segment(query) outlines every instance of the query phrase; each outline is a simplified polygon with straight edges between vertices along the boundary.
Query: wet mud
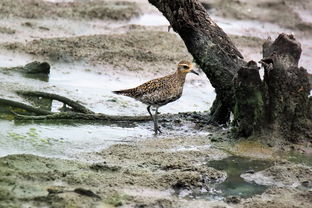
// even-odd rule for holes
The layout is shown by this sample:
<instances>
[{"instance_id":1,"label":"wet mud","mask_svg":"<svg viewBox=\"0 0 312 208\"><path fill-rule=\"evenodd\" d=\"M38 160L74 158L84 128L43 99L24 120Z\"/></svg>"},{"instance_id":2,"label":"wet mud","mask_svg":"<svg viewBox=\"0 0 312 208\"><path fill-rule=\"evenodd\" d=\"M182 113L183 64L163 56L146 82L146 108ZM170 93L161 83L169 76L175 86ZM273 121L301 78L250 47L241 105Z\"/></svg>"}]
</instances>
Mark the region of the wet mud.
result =
<instances>
[{"instance_id":1,"label":"wet mud","mask_svg":"<svg viewBox=\"0 0 312 208\"><path fill-rule=\"evenodd\" d=\"M36 0L27 0L25 1L21 0L13 1L7 0L3 0L0 4L0 13L1 17L5 18L10 17L16 17L29 19L50 18L59 18L82 19L100 19L123 20L128 20L141 14L139 6L135 2L119 1L83 1L63 2L59 2L55 3L46 1ZM29 23L24 26L32 26Z\"/></svg>"},{"instance_id":2,"label":"wet mud","mask_svg":"<svg viewBox=\"0 0 312 208\"><path fill-rule=\"evenodd\" d=\"M25 52L32 55L41 57L50 61L57 62L67 62L82 61L91 64L98 64L112 66L119 69L126 69L132 71L152 72L157 73L165 71L167 74L168 68L173 68L179 60L188 60L192 57L188 53L182 41L176 35L166 32L144 30L144 27L129 27L128 32L123 34L101 35L84 36L67 38L63 38L43 39L31 41L26 44L14 43L4 44L3 47L10 50Z\"/></svg>"},{"instance_id":3,"label":"wet mud","mask_svg":"<svg viewBox=\"0 0 312 208\"><path fill-rule=\"evenodd\" d=\"M97 162L83 162L75 160L68 160L48 158L38 156L21 154L8 156L0 158L0 182L1 186L0 205L4 207L16 207L28 205L34 207L46 206L51 207L96 207L100 206L109 207L135 207L139 206L148 207L156 207L160 206L171 207L205 207L210 206L233 207L309 207L311 188L311 167L290 162L257 160L232 156L217 148L205 137L153 138L140 140L127 144L117 144L96 153L88 153L83 157L97 158ZM246 192L248 186L254 188L255 194L250 190Z\"/></svg>"},{"instance_id":4,"label":"wet mud","mask_svg":"<svg viewBox=\"0 0 312 208\"><path fill-rule=\"evenodd\" d=\"M214 98L214 91L203 73L198 77L188 76L184 94L180 100L161 109L161 113L177 114L178 112L197 111L203 112L184 113L160 119L161 126L165 133L158 137L153 137L152 123L138 124L104 124L65 122L20 123L11 121L12 117L2 116L0 123L0 207L190 207L311 207L312 190L311 145L293 146L275 141L244 140L232 141L230 130L222 127L209 126L204 118ZM31 102L16 95L14 91L19 89L38 90L61 94L77 100L96 112L121 115L146 115L146 106L126 98L113 95L110 91L122 88L132 87L150 79L173 72L177 62L183 59L192 60L183 42L173 31L167 32L168 24L154 7L140 1L80 1L57 3L36 0L16 1L3 0L0 4L0 16L4 18L0 23L0 78L5 81L0 83L0 96L27 103ZM206 1L209 14L225 30L247 59L261 60L261 45L268 36L274 36L281 32L295 32L296 37L303 43L302 65L308 68L311 63L311 30L310 1L288 1L266 0L254 2L242 1ZM6 69L10 67L23 66L33 61L48 62L51 66L49 77L42 79L36 76L31 77ZM55 110L61 107L59 103L52 103L50 107Z\"/></svg>"}]
</instances>

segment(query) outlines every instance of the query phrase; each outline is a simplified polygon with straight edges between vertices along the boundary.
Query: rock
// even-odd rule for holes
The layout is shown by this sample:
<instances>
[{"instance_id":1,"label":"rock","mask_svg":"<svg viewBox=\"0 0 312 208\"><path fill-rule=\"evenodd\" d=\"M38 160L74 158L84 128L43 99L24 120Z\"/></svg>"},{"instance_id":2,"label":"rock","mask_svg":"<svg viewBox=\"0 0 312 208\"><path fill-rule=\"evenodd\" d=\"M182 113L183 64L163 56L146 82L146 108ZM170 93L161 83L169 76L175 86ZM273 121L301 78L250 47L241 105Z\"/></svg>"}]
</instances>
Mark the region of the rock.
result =
<instances>
[{"instance_id":1,"label":"rock","mask_svg":"<svg viewBox=\"0 0 312 208\"><path fill-rule=\"evenodd\" d=\"M30 74L49 74L50 72L50 65L46 62L41 62L36 61L29 63L24 66L23 68L25 71L25 73Z\"/></svg>"}]
</instances>

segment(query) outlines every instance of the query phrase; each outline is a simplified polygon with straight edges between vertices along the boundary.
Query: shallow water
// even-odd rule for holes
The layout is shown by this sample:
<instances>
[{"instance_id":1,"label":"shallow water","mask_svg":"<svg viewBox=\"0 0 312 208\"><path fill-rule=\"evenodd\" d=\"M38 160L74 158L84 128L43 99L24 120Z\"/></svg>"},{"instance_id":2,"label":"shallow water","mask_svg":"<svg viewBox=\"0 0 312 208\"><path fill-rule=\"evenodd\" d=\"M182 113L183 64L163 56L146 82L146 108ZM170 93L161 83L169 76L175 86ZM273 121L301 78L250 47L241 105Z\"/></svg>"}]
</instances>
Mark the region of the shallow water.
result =
<instances>
[{"instance_id":1,"label":"shallow water","mask_svg":"<svg viewBox=\"0 0 312 208\"><path fill-rule=\"evenodd\" d=\"M150 132L148 129L141 127L109 125L93 124L76 124L72 121L68 121L67 123L46 122L34 123L16 123L8 121L0 120L1 131L0 134L0 157L11 154L17 154L24 153L50 157L67 158L74 158L79 154L85 152L98 151L120 142L130 142L132 137L140 138L141 136L147 137Z\"/></svg>"},{"instance_id":2,"label":"shallow water","mask_svg":"<svg viewBox=\"0 0 312 208\"><path fill-rule=\"evenodd\" d=\"M4 98L25 102L25 100L14 93L14 90L27 90L44 91L59 94L70 98L74 100L79 100L84 105L96 112L114 115L147 115L146 106L135 100L124 96L119 96L112 93L113 90L133 87L149 79L143 75L135 76L128 72L123 73L110 70L107 72L100 67L93 66L89 66L83 63L68 64L68 63L51 64L51 74L47 77L32 75L31 76L12 71L0 70L0 79L5 81L0 84L0 95ZM105 123L101 124L84 123L72 121L59 123L47 123L43 122L33 123L15 123L11 121L4 120L0 120L0 156L19 153L27 153L45 156L50 156L64 158L74 158L78 154L85 152L96 151L125 140L130 141L136 138L147 138L153 136L152 122L148 122L137 126L118 126ZM184 94L181 99L160 109L162 113L174 113L190 111L207 110L211 104L210 101L215 97L213 89L203 74L202 77L188 76ZM32 61L31 57L16 54L8 54L8 56L1 55L0 67L23 65ZM52 111L56 111L63 105L55 100L52 104ZM181 133L188 129L188 126L180 127ZM205 97L201 96L206 93ZM14 61L17 58L18 62Z\"/></svg>"},{"instance_id":3,"label":"shallow water","mask_svg":"<svg viewBox=\"0 0 312 208\"><path fill-rule=\"evenodd\" d=\"M226 180L220 184L216 184L214 188L215 189L213 195L220 195L224 197L233 196L238 196L243 198L250 197L254 195L263 193L267 188L267 186L259 185L255 183L245 181L240 175L248 171L252 171L256 172L268 168L273 164L269 161L265 160L256 160L248 158L236 156L232 156L221 160L210 161L207 166L213 167L219 170L222 170L226 172L228 176Z\"/></svg>"},{"instance_id":4,"label":"shallow water","mask_svg":"<svg viewBox=\"0 0 312 208\"><path fill-rule=\"evenodd\" d=\"M27 76L14 72L0 70L0 79L6 80L6 83L0 83L0 94L13 96L13 93L6 94L11 89L38 90L51 92L66 96L75 100L79 100L85 105L94 111L114 115L118 114L121 115L147 115L146 106L135 100L127 97L113 94L113 90L132 88L155 77L144 75L135 75L129 72L115 72L110 69L106 71L102 66L90 66L83 63L56 63L51 65L51 72L48 78L44 77ZM183 95L178 101L169 104L159 109L163 113L173 113L195 111L203 111L208 110L215 96L214 90L203 73L199 77L192 74L188 75L185 85ZM21 65L34 61L29 56L15 55L14 59L9 58L12 54L7 55L9 56L1 55L0 67L9 67ZM55 103L54 109L61 107L60 104ZM14 66L15 59L19 60Z\"/></svg>"}]
</instances>

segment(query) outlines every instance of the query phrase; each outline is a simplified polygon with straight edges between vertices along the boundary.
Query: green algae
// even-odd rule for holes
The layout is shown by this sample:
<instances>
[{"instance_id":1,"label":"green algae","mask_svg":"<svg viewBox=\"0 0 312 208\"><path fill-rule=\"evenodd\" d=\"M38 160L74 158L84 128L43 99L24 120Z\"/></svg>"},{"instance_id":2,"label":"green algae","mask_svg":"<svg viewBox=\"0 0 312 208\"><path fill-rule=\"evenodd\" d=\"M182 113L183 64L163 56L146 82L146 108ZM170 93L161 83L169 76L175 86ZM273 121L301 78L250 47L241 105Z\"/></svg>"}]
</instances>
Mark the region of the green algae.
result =
<instances>
[{"instance_id":1,"label":"green algae","mask_svg":"<svg viewBox=\"0 0 312 208\"><path fill-rule=\"evenodd\" d=\"M34 147L38 146L51 145L57 143L63 143L64 141L50 137L42 137L39 135L40 131L35 128L31 127L26 133L18 133L11 131L7 133L7 137L16 141L24 142L33 145Z\"/></svg>"}]
</instances>

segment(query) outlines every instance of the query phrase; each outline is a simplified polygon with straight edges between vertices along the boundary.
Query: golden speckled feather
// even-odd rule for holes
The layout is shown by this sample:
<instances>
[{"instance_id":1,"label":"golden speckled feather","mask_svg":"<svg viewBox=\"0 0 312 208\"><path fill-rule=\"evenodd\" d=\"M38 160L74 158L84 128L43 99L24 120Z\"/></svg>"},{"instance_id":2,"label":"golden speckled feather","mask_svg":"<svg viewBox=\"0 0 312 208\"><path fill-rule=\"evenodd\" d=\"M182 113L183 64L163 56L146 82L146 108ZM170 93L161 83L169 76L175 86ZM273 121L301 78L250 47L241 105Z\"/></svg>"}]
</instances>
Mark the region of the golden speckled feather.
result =
<instances>
[{"instance_id":1,"label":"golden speckled feather","mask_svg":"<svg viewBox=\"0 0 312 208\"><path fill-rule=\"evenodd\" d=\"M181 97L185 80L186 73L176 72L175 73L167 76L156 79L151 80L137 87L129 89L117 91L114 91L114 93L123 95L131 97L140 101L148 105L157 106L161 106L174 101Z\"/></svg>"},{"instance_id":2,"label":"golden speckled feather","mask_svg":"<svg viewBox=\"0 0 312 208\"><path fill-rule=\"evenodd\" d=\"M157 111L159 107L164 105L170 102L172 102L180 98L182 94L186 76L186 74L190 72L194 73L198 75L192 68L192 63L185 61L181 61L178 65L176 72L170 75L155 79L149 81L137 87L123 90L113 91L115 94L119 94L131 97L144 103L148 105L147 109L150 115L154 121L155 135L158 131L160 132L159 128L157 124ZM151 115L150 108L152 106L156 107L155 118Z\"/></svg>"}]
</instances>

